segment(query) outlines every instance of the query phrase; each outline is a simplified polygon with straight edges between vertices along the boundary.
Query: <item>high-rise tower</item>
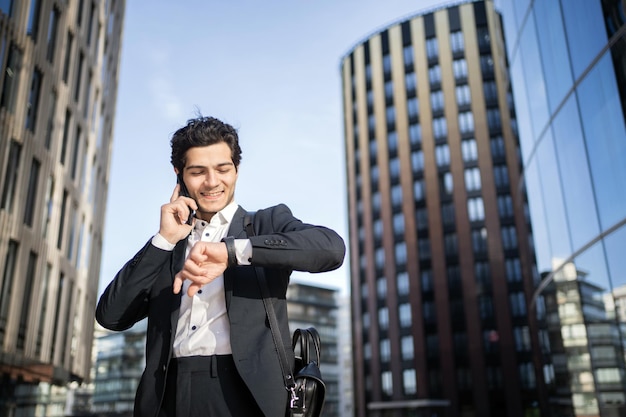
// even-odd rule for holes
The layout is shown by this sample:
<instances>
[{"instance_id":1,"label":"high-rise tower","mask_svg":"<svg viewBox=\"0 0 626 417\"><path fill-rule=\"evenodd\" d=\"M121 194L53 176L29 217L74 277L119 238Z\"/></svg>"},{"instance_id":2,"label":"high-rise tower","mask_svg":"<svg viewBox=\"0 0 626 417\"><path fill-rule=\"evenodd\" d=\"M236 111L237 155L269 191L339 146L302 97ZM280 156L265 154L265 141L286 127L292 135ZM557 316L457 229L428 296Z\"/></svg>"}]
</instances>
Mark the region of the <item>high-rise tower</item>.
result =
<instances>
[{"instance_id":1,"label":"high-rise tower","mask_svg":"<svg viewBox=\"0 0 626 417\"><path fill-rule=\"evenodd\" d=\"M14 397L16 387L36 387L40 384L63 385L70 381L80 381L89 378L94 323L93 314L97 297L104 215L106 204L125 0L29 0L25 1L5 0L0 3L0 197L0 415L11 415L17 406ZM43 415L37 400L19 411L24 415Z\"/></svg>"},{"instance_id":2,"label":"high-rise tower","mask_svg":"<svg viewBox=\"0 0 626 417\"><path fill-rule=\"evenodd\" d=\"M356 416L523 416L538 411L540 387L535 374L540 370L535 354L539 338L548 334L532 331L527 309L537 279L524 188L518 187L521 172L515 114L509 83L500 19L491 2L458 2L401 20L374 33L353 47L343 58L342 67L349 210Z\"/></svg>"}]
</instances>

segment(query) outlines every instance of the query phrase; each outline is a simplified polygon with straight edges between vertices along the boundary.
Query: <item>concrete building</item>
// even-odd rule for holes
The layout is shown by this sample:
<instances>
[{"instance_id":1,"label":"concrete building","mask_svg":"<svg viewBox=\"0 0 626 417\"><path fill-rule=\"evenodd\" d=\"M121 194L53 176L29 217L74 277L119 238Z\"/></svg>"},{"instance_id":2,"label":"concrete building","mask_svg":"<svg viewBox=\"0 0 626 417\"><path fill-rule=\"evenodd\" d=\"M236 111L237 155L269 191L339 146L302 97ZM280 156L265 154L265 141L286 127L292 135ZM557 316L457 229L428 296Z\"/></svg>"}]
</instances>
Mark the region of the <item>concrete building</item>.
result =
<instances>
[{"instance_id":1,"label":"concrete building","mask_svg":"<svg viewBox=\"0 0 626 417\"><path fill-rule=\"evenodd\" d=\"M116 100L125 0L4 0L0 4L0 204L0 415L65 415L64 407L49 405L54 393L63 392L70 381L82 382L89 379L94 326L93 312L96 304Z\"/></svg>"},{"instance_id":2,"label":"concrete building","mask_svg":"<svg viewBox=\"0 0 626 417\"><path fill-rule=\"evenodd\" d=\"M500 17L490 1L454 2L403 19L376 31L355 45L342 59L344 117L348 188L356 416L536 416L542 386L537 381L540 332L531 331L528 307L537 279L525 193L520 185L521 166L518 145L516 115L512 100Z\"/></svg>"}]
</instances>

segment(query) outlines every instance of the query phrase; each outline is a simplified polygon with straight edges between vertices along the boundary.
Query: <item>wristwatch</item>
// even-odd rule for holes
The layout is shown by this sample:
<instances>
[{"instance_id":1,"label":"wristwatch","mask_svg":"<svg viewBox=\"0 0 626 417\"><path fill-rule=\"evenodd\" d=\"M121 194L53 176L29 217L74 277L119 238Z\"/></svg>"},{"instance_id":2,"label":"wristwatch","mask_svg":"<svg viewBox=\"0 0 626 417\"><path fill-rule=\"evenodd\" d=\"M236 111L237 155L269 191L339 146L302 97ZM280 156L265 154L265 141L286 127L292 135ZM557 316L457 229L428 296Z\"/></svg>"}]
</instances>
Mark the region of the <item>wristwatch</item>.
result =
<instances>
[{"instance_id":1,"label":"wristwatch","mask_svg":"<svg viewBox=\"0 0 626 417\"><path fill-rule=\"evenodd\" d=\"M236 251L234 241L234 237L229 236L221 239L221 241L225 243L226 245L228 256L228 267L231 267L239 265L238 264L236 255Z\"/></svg>"}]
</instances>

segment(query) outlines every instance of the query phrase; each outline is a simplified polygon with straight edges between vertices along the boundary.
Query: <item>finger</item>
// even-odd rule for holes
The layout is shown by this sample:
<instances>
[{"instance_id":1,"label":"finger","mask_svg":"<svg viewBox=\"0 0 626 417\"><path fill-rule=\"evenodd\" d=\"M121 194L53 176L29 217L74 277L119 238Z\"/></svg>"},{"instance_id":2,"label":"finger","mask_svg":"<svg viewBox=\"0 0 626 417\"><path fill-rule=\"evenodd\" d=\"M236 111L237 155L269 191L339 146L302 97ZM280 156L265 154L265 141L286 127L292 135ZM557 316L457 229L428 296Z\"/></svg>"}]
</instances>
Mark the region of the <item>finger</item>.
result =
<instances>
[{"instance_id":1,"label":"finger","mask_svg":"<svg viewBox=\"0 0 626 417\"><path fill-rule=\"evenodd\" d=\"M187 293L189 297L192 297L197 294L197 293L201 288L203 284L197 283L192 283L189 287Z\"/></svg>"},{"instance_id":2,"label":"finger","mask_svg":"<svg viewBox=\"0 0 626 417\"><path fill-rule=\"evenodd\" d=\"M180 195L180 185L178 184L177 183L173 191L172 195L170 199L170 203L172 203L178 199Z\"/></svg>"},{"instance_id":3,"label":"finger","mask_svg":"<svg viewBox=\"0 0 626 417\"><path fill-rule=\"evenodd\" d=\"M174 294L177 294L181 291L184 279L183 280L182 276L180 272L179 273L175 275L173 286L173 290Z\"/></svg>"}]
</instances>

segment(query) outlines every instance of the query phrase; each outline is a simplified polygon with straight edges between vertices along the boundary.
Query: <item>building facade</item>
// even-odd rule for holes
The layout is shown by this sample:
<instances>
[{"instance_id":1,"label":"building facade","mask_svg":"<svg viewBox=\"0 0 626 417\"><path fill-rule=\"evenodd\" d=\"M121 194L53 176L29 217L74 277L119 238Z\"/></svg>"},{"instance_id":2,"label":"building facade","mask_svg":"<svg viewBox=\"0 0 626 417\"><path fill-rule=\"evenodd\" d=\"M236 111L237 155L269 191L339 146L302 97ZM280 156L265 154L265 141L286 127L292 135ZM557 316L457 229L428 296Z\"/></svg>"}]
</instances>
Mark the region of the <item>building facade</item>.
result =
<instances>
[{"instance_id":1,"label":"building facade","mask_svg":"<svg viewBox=\"0 0 626 417\"><path fill-rule=\"evenodd\" d=\"M63 415L64 411L53 410L48 406L50 393L56 393L71 381L89 380L94 326L93 312L96 304L116 100L120 51L125 5L125 0L3 0L0 4L0 214L0 415Z\"/></svg>"},{"instance_id":2,"label":"building facade","mask_svg":"<svg viewBox=\"0 0 626 417\"><path fill-rule=\"evenodd\" d=\"M536 271L524 189L519 189L521 170L515 112L511 95L501 22L491 1L456 2L401 20L372 34L352 48L341 61L348 190L356 416L537 416L542 389L536 376L539 339L549 333L533 331L527 310L538 276Z\"/></svg>"},{"instance_id":3,"label":"building facade","mask_svg":"<svg viewBox=\"0 0 626 417\"><path fill-rule=\"evenodd\" d=\"M542 346L544 371L536 374L548 388L548 415L589 416L626 416L624 349L626 345L623 299L626 280L626 163L626 2L622 0L560 0L534 1L500 0L495 5L502 12L519 132L521 153L525 171L523 178L527 189L538 268L542 278L533 295L531 305L538 322L546 321L550 336Z\"/></svg>"},{"instance_id":4,"label":"building facade","mask_svg":"<svg viewBox=\"0 0 626 417\"><path fill-rule=\"evenodd\" d=\"M326 386L326 394L323 412L324 417L342 417L340 405L341 383L340 379L343 373L339 360L339 322L338 313L337 290L297 282L293 282L288 286L287 295L287 306L289 317L289 324L291 332L298 328L315 327L319 333L322 345L320 361L320 370Z\"/></svg>"}]
</instances>

